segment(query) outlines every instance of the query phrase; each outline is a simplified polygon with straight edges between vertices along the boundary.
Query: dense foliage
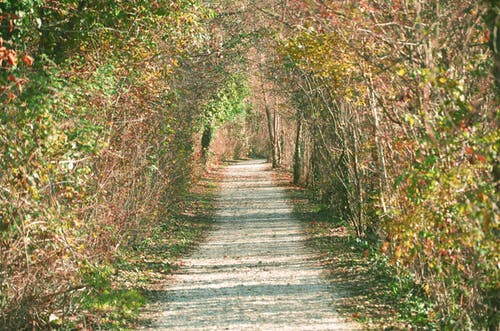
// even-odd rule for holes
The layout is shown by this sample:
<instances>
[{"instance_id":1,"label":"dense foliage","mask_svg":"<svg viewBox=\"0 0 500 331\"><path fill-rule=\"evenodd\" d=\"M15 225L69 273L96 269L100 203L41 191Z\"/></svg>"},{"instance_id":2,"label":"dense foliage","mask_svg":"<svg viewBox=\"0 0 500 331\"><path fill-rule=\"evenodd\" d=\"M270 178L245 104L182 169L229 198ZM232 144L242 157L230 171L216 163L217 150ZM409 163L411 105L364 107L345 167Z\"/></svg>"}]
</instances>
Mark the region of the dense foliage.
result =
<instances>
[{"instance_id":1,"label":"dense foliage","mask_svg":"<svg viewBox=\"0 0 500 331\"><path fill-rule=\"evenodd\" d=\"M358 235L380 243L382 252L388 255L392 262L414 278L435 304L435 309L428 312L426 323L440 328L485 329L498 325L498 245L499 219L498 163L500 142L498 97L494 87L495 59L498 55L496 28L490 22L498 22L499 2L456 1L385 1L335 2L293 1L295 8L303 13L298 30L279 40L283 72L280 79L292 88L298 121L303 121L304 133L298 138L303 147L295 158L296 180L306 180L322 200L335 210L338 217L352 225ZM304 161L304 149L308 151Z\"/></svg>"},{"instance_id":2,"label":"dense foliage","mask_svg":"<svg viewBox=\"0 0 500 331\"><path fill-rule=\"evenodd\" d=\"M109 296L114 261L126 249L136 249L158 223L167 220L189 186L196 162L207 162L209 155L229 157L266 154L275 166L291 167L295 182L308 186L339 222L350 226L355 234L391 263L402 279L420 289L431 303L419 316L418 327L449 329L493 329L498 326L499 235L500 61L500 1L402 0L367 1L259 0L246 1L146 0L117 1L49 0L0 0L0 325L8 329L49 328L64 323L76 328L100 324L98 311L107 309L101 299ZM126 290L117 296L124 302L141 302L140 294Z\"/></svg>"},{"instance_id":3,"label":"dense foliage","mask_svg":"<svg viewBox=\"0 0 500 331\"><path fill-rule=\"evenodd\" d=\"M9 0L0 2L0 63L1 108L0 115L0 329L46 328L62 323L88 326L100 322L97 311L107 309L100 299L110 295L110 277L114 272L111 264L123 249L135 248L155 225L166 220L170 211L176 209L190 183L193 168L194 136L206 119L205 100L193 100L189 109L182 97L191 87L184 78L192 74L181 67L190 55L210 49L211 38L207 33L207 22L213 14L196 1L82 1ZM226 116L220 108L231 102L238 106L242 99L239 80L230 80L213 101L214 116ZM125 292L114 299L125 302L137 293Z\"/></svg>"}]
</instances>

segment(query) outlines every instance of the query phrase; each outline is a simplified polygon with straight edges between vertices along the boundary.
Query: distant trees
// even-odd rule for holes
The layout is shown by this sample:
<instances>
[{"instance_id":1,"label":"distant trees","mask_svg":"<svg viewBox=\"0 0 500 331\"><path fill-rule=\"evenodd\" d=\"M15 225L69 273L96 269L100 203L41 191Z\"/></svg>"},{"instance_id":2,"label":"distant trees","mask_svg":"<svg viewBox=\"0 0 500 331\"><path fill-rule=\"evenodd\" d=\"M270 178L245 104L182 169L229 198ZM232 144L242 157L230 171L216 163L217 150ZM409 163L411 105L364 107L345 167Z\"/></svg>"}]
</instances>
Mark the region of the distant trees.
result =
<instances>
[{"instance_id":1,"label":"distant trees","mask_svg":"<svg viewBox=\"0 0 500 331\"><path fill-rule=\"evenodd\" d=\"M246 77L241 74L234 74L226 78L227 82L213 95L203 107L204 125L201 144L202 150L204 154L209 150L212 139L213 131L219 126L225 123L236 121L239 116L243 115L248 111L250 106L246 100L250 93Z\"/></svg>"}]
</instances>

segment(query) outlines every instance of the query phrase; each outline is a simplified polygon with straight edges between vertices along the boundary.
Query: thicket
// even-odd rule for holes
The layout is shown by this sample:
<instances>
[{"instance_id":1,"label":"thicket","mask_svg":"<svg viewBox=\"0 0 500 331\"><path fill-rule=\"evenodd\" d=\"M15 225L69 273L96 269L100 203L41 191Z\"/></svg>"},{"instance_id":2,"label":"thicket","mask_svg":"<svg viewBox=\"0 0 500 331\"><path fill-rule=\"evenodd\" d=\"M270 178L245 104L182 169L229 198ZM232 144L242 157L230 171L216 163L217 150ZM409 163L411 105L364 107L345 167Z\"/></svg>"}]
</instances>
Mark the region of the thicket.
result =
<instances>
[{"instance_id":1,"label":"thicket","mask_svg":"<svg viewBox=\"0 0 500 331\"><path fill-rule=\"evenodd\" d=\"M11 329L47 327L80 311L92 324L92 299L109 290L110 264L123 248L137 248L154 225L168 218L189 185L195 161L206 162L212 153L229 156L266 154L275 166L291 167L295 182L307 185L334 214L336 220L350 225L357 236L381 252L400 273L406 285L409 277L435 305L425 312L427 327L445 329L494 329L498 327L499 144L500 18L499 1L404 0L384 1L332 1L266 0L205 2L192 0L158 1L5 0L0 3L0 215L0 325Z\"/></svg>"},{"instance_id":2,"label":"thicket","mask_svg":"<svg viewBox=\"0 0 500 331\"><path fill-rule=\"evenodd\" d=\"M201 71L212 59L214 43L209 27L215 13L196 0L154 1L7 0L0 3L0 329L12 330L46 328L64 325L86 327L101 323L96 310L108 308L98 299L111 294L110 278L115 271L112 263L127 250L137 248L157 224L166 222L171 212L177 208L192 180L197 135L206 125L220 125L231 117L228 105L236 114L245 111L245 79L220 69L218 73ZM140 303L140 295L133 291L126 291L113 299L127 301L128 296Z\"/></svg>"},{"instance_id":3,"label":"thicket","mask_svg":"<svg viewBox=\"0 0 500 331\"><path fill-rule=\"evenodd\" d=\"M281 18L285 23L274 40L279 56L267 62L268 79L279 83L295 110L294 116L287 119L295 129L294 140L282 130L289 151L294 151L293 163L285 164L293 169L295 181L309 185L321 201L333 211L336 219L351 225L357 235L373 243L402 273L402 277L411 276L415 282L434 303L434 308L427 312L427 327L443 329L494 329L498 327L498 298L499 170L498 166L500 138L499 123L498 63L500 7L498 1L420 1L298 1L278 2L262 10L268 17Z\"/></svg>"}]
</instances>

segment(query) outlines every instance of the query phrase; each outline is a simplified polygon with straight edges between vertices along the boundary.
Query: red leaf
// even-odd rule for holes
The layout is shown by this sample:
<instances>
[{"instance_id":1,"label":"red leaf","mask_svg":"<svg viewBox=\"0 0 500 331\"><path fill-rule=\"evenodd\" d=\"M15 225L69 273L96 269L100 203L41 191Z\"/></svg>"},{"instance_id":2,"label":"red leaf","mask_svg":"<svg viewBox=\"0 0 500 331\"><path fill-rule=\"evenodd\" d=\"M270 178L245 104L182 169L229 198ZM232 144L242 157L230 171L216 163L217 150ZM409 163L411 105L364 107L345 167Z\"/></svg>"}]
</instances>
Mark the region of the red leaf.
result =
<instances>
[{"instance_id":1,"label":"red leaf","mask_svg":"<svg viewBox=\"0 0 500 331\"><path fill-rule=\"evenodd\" d=\"M486 159L483 155L479 154L476 155L478 160L482 163L486 163Z\"/></svg>"},{"instance_id":2,"label":"red leaf","mask_svg":"<svg viewBox=\"0 0 500 331\"><path fill-rule=\"evenodd\" d=\"M10 92L8 97L7 99L7 103L12 101L16 99L17 97L14 93Z\"/></svg>"},{"instance_id":3,"label":"red leaf","mask_svg":"<svg viewBox=\"0 0 500 331\"><path fill-rule=\"evenodd\" d=\"M25 64L29 66L32 66L34 62L34 60L31 56L27 55L25 55L22 59Z\"/></svg>"},{"instance_id":4,"label":"red leaf","mask_svg":"<svg viewBox=\"0 0 500 331\"><path fill-rule=\"evenodd\" d=\"M7 55L7 57L8 63L12 66L16 66L17 64L17 57L15 52L13 51L9 51Z\"/></svg>"},{"instance_id":5,"label":"red leaf","mask_svg":"<svg viewBox=\"0 0 500 331\"><path fill-rule=\"evenodd\" d=\"M490 31L488 30L487 29L484 33L483 37L483 41L484 43L488 43L490 40Z\"/></svg>"}]
</instances>

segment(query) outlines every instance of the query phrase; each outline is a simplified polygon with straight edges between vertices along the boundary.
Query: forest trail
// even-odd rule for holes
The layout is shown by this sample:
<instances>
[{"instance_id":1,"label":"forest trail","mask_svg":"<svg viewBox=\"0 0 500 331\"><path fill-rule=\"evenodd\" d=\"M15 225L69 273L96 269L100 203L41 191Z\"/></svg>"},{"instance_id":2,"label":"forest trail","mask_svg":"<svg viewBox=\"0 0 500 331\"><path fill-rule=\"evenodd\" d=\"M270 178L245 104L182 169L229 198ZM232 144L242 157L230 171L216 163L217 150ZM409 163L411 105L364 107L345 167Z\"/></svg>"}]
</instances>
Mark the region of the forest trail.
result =
<instances>
[{"instance_id":1,"label":"forest trail","mask_svg":"<svg viewBox=\"0 0 500 331\"><path fill-rule=\"evenodd\" d=\"M171 284L161 292L156 303L152 304L145 313L153 321L148 330L359 330L360 326L342 318L335 313L336 290L330 285L316 256L305 244L305 235L299 221L293 217L291 208L283 190L273 182L269 164L253 160L240 162L226 167L217 204L218 210L214 227L203 244L192 254L183 260L183 266L173 277Z\"/></svg>"}]
</instances>

